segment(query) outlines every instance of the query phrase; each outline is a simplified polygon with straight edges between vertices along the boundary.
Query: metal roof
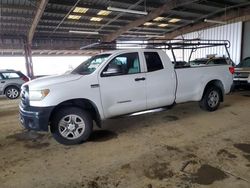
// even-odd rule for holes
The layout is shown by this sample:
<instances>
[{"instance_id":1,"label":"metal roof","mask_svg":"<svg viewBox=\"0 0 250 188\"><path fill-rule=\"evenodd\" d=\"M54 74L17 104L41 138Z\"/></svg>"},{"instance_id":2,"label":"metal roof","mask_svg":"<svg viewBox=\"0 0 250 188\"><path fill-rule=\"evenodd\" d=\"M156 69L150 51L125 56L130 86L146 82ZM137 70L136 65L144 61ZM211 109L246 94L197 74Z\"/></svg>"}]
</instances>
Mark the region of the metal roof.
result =
<instances>
[{"instance_id":1,"label":"metal roof","mask_svg":"<svg viewBox=\"0 0 250 188\"><path fill-rule=\"evenodd\" d=\"M172 0L48 0L44 11L35 29L32 45L33 54L55 54L59 55L64 54L95 54L90 52L80 51L80 47L105 39L110 36L114 37L118 40L146 40L154 38L172 36L174 32L180 34L178 31L185 27L203 23L204 18L211 19L221 16L227 16L232 11L237 11L240 13L243 8L250 8L250 0L189 0L184 1ZM0 55L9 54L23 54L23 44L25 43L33 21L39 7L40 0L0 0ZM144 19L145 15L117 12L113 11L107 16L98 15L99 10L107 10L107 6L117 7L125 9L131 9L141 11L146 11L150 13L164 6L171 1L175 3L174 8L159 15L163 19L158 21L150 20L145 22L152 23L148 25L140 24L126 30L124 27L139 19ZM88 8L87 13L73 13L74 7L81 7ZM86 31L92 32L95 31L100 34L82 34L70 33L69 30ZM67 18L70 15L80 16L80 19L75 20ZM91 21L91 17L101 17L102 21ZM124 28L124 31L118 36L114 36L118 30ZM169 21L174 18L180 20L173 23Z\"/></svg>"}]
</instances>

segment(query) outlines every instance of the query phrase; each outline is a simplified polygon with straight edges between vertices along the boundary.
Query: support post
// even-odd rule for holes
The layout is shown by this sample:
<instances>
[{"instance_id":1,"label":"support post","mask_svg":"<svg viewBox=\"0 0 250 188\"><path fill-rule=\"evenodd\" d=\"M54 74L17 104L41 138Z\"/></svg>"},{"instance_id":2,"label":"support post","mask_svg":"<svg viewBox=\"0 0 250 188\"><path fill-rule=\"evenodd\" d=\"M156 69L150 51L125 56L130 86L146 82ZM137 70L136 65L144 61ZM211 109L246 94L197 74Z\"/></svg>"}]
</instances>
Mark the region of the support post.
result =
<instances>
[{"instance_id":1,"label":"support post","mask_svg":"<svg viewBox=\"0 0 250 188\"><path fill-rule=\"evenodd\" d=\"M31 45L26 43L27 44L24 44L25 59L26 61L25 65L26 65L27 76L31 79L35 78L34 77L33 68L32 56L31 49Z\"/></svg>"},{"instance_id":2,"label":"support post","mask_svg":"<svg viewBox=\"0 0 250 188\"><path fill-rule=\"evenodd\" d=\"M31 80L34 76L33 71L33 65L32 58L31 47L33 38L38 24L43 14L47 4L49 0L40 0L40 2L38 5L35 16L33 20L30 28L28 32L27 41L24 45L25 57L26 63L26 67L27 73Z\"/></svg>"}]
</instances>

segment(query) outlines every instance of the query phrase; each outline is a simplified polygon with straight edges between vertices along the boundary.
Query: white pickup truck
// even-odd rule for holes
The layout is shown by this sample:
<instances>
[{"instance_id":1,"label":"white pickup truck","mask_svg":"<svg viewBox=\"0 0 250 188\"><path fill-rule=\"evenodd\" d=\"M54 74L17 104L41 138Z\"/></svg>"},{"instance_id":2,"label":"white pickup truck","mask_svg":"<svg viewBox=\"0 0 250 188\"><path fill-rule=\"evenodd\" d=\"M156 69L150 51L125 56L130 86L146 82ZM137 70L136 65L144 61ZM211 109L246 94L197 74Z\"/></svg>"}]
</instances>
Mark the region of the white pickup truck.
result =
<instances>
[{"instance_id":1,"label":"white pickup truck","mask_svg":"<svg viewBox=\"0 0 250 188\"><path fill-rule=\"evenodd\" d=\"M49 127L55 139L62 144L77 144L87 140L92 132L93 124L94 120L99 127L103 120L114 117L157 108L171 106L177 103L182 103L190 101L199 101L200 107L205 110L212 111L216 110L223 99L224 94L229 93L233 82L233 68L229 65L209 65L189 67L175 69L171 61L164 51L152 49L134 49L132 50L118 50L107 52L94 56L79 66L69 74L40 78L28 82L22 86L20 109L20 121L25 128L40 131L48 131Z\"/></svg>"}]
</instances>

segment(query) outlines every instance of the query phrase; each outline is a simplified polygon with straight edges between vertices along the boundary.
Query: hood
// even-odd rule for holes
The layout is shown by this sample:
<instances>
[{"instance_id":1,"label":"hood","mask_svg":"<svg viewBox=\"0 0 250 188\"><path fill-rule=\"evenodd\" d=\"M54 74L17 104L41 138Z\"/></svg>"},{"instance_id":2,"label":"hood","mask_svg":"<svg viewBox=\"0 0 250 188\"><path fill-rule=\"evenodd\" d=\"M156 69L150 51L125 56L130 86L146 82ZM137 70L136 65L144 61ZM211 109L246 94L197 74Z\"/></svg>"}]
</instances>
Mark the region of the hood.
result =
<instances>
[{"instance_id":1,"label":"hood","mask_svg":"<svg viewBox=\"0 0 250 188\"><path fill-rule=\"evenodd\" d=\"M82 77L82 75L76 74L62 74L64 75L49 76L38 78L28 82L24 84L24 86L27 85L30 87L28 88L37 89L44 89L52 85L68 82L76 80Z\"/></svg>"}]
</instances>

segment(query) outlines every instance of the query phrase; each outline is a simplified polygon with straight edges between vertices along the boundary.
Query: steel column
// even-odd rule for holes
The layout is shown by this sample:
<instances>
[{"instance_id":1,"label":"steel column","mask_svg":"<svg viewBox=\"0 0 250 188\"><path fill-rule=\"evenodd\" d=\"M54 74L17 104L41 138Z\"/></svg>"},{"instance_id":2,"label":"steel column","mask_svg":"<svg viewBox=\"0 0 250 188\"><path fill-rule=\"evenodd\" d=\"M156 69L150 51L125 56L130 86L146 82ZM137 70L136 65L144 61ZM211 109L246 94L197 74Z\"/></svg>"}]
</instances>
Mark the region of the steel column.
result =
<instances>
[{"instance_id":1,"label":"steel column","mask_svg":"<svg viewBox=\"0 0 250 188\"><path fill-rule=\"evenodd\" d=\"M31 45L29 44L24 44L24 50L25 54L24 52L25 57L26 63L25 62L27 74L30 79L33 79L34 75L33 70L33 64L32 60Z\"/></svg>"}]
</instances>

